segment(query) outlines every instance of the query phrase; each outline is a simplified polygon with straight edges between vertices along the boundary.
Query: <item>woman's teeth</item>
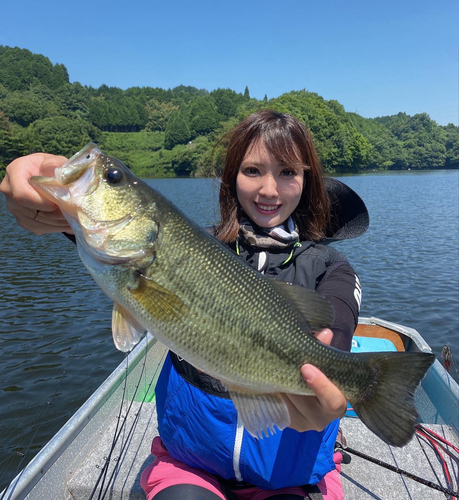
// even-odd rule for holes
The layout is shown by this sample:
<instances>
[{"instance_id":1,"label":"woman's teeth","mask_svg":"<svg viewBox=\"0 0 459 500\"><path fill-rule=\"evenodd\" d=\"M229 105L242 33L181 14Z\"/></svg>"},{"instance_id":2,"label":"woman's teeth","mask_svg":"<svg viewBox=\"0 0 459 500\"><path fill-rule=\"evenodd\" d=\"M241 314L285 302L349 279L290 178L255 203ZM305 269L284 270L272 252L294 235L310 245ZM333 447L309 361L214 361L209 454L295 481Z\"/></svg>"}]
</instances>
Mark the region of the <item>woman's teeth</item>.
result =
<instances>
[{"instance_id":1,"label":"woman's teeth","mask_svg":"<svg viewBox=\"0 0 459 500\"><path fill-rule=\"evenodd\" d=\"M266 205L256 204L256 206L260 209L264 211L274 211L278 209L280 205L272 205L268 206Z\"/></svg>"}]
</instances>

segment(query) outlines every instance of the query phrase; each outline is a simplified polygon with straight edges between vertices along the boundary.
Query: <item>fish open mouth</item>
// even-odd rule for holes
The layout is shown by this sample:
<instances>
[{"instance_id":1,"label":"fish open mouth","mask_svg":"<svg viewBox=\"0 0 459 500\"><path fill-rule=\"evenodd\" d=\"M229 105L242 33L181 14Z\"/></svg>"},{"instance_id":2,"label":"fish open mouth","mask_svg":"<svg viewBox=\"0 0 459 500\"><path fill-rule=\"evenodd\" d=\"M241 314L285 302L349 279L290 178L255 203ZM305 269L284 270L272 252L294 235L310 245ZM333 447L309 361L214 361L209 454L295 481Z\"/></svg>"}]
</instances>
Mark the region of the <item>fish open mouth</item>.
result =
<instances>
[{"instance_id":1,"label":"fish open mouth","mask_svg":"<svg viewBox=\"0 0 459 500\"><path fill-rule=\"evenodd\" d=\"M57 204L62 210L70 214L75 211L72 207L72 198L82 195L87 195L94 191L98 185L98 180L94 168L97 160L102 153L94 144L89 144L84 149L65 162L62 166L55 169L54 177L36 176L31 177L30 182L38 192L51 201Z\"/></svg>"},{"instance_id":2,"label":"fish open mouth","mask_svg":"<svg viewBox=\"0 0 459 500\"><path fill-rule=\"evenodd\" d=\"M95 162L102 154L99 148L94 144L90 143L82 150L74 155L65 163L55 171L55 176L62 186L68 185L78 180L87 170L89 168L93 166Z\"/></svg>"}]
</instances>

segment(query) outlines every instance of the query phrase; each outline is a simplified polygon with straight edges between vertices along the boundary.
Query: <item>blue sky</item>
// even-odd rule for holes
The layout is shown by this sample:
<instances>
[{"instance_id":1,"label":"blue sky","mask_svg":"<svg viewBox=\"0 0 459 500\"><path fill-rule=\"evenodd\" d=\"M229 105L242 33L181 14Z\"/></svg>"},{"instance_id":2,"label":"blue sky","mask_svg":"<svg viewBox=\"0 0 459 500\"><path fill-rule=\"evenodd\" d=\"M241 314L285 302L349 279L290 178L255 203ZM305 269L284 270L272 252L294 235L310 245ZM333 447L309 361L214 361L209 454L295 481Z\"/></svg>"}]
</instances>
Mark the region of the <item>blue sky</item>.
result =
<instances>
[{"instance_id":1,"label":"blue sky","mask_svg":"<svg viewBox=\"0 0 459 500\"><path fill-rule=\"evenodd\" d=\"M17 0L2 3L0 7L0 44L21 47L46 56L54 63L62 63L68 68L70 80L97 87L103 84L125 88L136 86L171 88L181 84L208 89L229 88L242 93L248 85L252 98L276 97L286 92L304 89L317 93L327 99L336 99L348 110L369 117L395 114L402 111L411 115L426 112L441 125L458 122L459 1L455 0L341 0L232 0L165 0L113 1Z\"/></svg>"}]
</instances>

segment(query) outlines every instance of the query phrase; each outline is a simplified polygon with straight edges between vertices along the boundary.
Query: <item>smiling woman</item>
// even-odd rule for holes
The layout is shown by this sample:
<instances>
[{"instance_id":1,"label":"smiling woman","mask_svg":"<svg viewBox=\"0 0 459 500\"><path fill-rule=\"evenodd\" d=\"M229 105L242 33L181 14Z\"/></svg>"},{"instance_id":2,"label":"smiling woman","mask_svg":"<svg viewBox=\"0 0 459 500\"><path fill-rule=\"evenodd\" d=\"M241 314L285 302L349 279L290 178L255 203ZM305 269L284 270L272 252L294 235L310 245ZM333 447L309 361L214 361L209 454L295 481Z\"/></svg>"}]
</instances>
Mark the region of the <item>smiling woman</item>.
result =
<instances>
[{"instance_id":1,"label":"smiling woman","mask_svg":"<svg viewBox=\"0 0 459 500\"><path fill-rule=\"evenodd\" d=\"M291 216L301 238L319 241L324 238L330 215L330 201L326 192L322 167L318 158L314 143L306 126L291 115L278 113L268 110L263 110L251 115L237 126L226 136L229 140L222 179L220 198L221 223L217 230L219 239L225 242L234 241L239 230L239 222L243 212L250 217L257 217L253 221L263 227L272 227L283 223Z\"/></svg>"},{"instance_id":2,"label":"smiling woman","mask_svg":"<svg viewBox=\"0 0 459 500\"><path fill-rule=\"evenodd\" d=\"M252 221L261 227L270 228L283 223L297 207L300 201L303 189L304 172L302 168L286 166L270 155L263 141L259 140L248 151L241 165L237 178L237 196L242 208Z\"/></svg>"}]
</instances>

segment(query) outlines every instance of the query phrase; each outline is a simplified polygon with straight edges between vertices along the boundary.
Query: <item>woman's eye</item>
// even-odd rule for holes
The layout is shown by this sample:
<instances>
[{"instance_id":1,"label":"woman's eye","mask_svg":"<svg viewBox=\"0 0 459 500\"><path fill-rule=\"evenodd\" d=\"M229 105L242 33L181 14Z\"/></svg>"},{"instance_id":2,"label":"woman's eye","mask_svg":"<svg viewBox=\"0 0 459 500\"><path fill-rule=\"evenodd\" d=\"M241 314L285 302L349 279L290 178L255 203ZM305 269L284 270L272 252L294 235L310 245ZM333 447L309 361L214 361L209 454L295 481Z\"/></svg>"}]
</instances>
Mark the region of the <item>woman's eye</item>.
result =
<instances>
[{"instance_id":1,"label":"woman's eye","mask_svg":"<svg viewBox=\"0 0 459 500\"><path fill-rule=\"evenodd\" d=\"M120 182L123 178L123 174L121 170L117 168L111 168L106 171L105 177L108 182L112 184L116 184Z\"/></svg>"},{"instance_id":2,"label":"woman's eye","mask_svg":"<svg viewBox=\"0 0 459 500\"><path fill-rule=\"evenodd\" d=\"M255 167L247 167L242 171L247 175L257 175L259 172L259 170Z\"/></svg>"},{"instance_id":3,"label":"woman's eye","mask_svg":"<svg viewBox=\"0 0 459 500\"><path fill-rule=\"evenodd\" d=\"M292 177L296 175L296 172L293 170L288 169L284 169L283 171L282 169L281 175L284 176L288 177Z\"/></svg>"}]
</instances>

